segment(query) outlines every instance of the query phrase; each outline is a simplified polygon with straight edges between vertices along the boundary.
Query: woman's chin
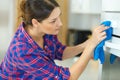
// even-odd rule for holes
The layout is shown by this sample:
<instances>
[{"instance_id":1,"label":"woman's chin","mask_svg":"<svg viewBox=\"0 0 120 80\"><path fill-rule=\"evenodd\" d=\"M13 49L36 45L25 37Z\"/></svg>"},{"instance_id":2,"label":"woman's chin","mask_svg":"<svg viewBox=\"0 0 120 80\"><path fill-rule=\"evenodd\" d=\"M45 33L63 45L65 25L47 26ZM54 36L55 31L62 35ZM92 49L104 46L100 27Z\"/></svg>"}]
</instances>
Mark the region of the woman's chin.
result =
<instances>
[{"instance_id":1,"label":"woman's chin","mask_svg":"<svg viewBox=\"0 0 120 80\"><path fill-rule=\"evenodd\" d=\"M59 33L59 31L57 31L56 34L57 36Z\"/></svg>"}]
</instances>

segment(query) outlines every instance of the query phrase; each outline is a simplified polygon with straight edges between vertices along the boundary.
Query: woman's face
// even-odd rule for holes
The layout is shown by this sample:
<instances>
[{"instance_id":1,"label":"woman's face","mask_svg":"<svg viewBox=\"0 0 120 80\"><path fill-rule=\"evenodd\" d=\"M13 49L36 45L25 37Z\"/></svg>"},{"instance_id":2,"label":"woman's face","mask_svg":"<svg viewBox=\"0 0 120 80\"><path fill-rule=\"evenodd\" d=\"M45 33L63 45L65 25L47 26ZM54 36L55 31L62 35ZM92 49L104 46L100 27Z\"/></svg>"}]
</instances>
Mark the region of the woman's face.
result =
<instances>
[{"instance_id":1,"label":"woman's face","mask_svg":"<svg viewBox=\"0 0 120 80\"><path fill-rule=\"evenodd\" d=\"M48 18L39 23L39 25L40 29L39 29L42 33L46 34L57 35L58 34L60 29L62 25L62 23L60 19L60 17L61 11L59 7L56 7L52 12Z\"/></svg>"}]
</instances>

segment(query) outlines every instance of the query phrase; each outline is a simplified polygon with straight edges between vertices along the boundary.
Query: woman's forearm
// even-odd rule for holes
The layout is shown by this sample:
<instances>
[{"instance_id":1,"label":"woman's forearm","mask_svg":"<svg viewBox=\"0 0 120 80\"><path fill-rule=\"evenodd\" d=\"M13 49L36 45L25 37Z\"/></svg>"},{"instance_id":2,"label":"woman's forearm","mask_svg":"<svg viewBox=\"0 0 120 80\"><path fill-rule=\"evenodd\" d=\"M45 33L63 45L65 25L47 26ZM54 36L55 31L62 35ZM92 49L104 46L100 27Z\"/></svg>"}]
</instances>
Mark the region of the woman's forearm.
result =
<instances>
[{"instance_id":1,"label":"woman's forearm","mask_svg":"<svg viewBox=\"0 0 120 80\"><path fill-rule=\"evenodd\" d=\"M83 53L78 60L78 61L75 62L70 68L70 74L71 72L70 80L77 80L86 67L92 55L93 51L95 47L96 46L91 45L87 45L84 51L83 52Z\"/></svg>"},{"instance_id":2,"label":"woman's forearm","mask_svg":"<svg viewBox=\"0 0 120 80\"><path fill-rule=\"evenodd\" d=\"M63 53L63 59L62 57L63 60L69 58L73 57L77 55L82 52L83 52L84 49L88 43L89 40L87 40L83 43L75 46L67 47L66 48Z\"/></svg>"}]
</instances>

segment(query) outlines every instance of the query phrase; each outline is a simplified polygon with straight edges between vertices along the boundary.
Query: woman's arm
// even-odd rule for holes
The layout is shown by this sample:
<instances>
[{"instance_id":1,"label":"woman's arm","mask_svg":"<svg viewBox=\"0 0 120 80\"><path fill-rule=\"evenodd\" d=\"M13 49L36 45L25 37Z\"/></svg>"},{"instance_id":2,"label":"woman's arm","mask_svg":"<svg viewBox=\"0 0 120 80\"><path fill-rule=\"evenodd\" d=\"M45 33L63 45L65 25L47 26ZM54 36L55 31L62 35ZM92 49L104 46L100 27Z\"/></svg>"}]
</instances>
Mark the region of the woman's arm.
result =
<instances>
[{"instance_id":1,"label":"woman's arm","mask_svg":"<svg viewBox=\"0 0 120 80\"><path fill-rule=\"evenodd\" d=\"M83 52L84 48L85 48L89 41L90 40L86 40L85 42L75 46L72 46L66 47L63 53L62 59L65 60L63 59L67 59L75 56L82 52Z\"/></svg>"},{"instance_id":2,"label":"woman's arm","mask_svg":"<svg viewBox=\"0 0 120 80\"><path fill-rule=\"evenodd\" d=\"M88 41L88 43L87 43L82 55L80 57L70 68L69 71L70 69L70 75L71 73L70 80L77 80L81 74L83 72L89 61L95 48L102 40L106 38L106 33L103 31L108 28L101 26L100 26L96 28L95 28L92 34L92 36Z\"/></svg>"},{"instance_id":3,"label":"woman's arm","mask_svg":"<svg viewBox=\"0 0 120 80\"><path fill-rule=\"evenodd\" d=\"M92 55L91 55L95 47L96 46L94 46L90 44L91 45L87 45L84 51L83 52L83 53L79 59L71 66L69 70L70 70L71 76L70 75L70 80L77 80L82 73L86 67L88 63L91 58Z\"/></svg>"}]
</instances>

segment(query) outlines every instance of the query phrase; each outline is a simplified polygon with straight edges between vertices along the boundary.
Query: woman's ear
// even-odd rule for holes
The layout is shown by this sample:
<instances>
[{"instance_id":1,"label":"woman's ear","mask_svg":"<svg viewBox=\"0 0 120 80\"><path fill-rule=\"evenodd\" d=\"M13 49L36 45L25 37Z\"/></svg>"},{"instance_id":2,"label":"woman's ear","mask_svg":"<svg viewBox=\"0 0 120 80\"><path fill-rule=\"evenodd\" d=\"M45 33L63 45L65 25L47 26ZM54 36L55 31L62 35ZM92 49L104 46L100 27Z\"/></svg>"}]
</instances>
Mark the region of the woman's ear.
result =
<instances>
[{"instance_id":1,"label":"woman's ear","mask_svg":"<svg viewBox=\"0 0 120 80\"><path fill-rule=\"evenodd\" d=\"M32 19L32 24L34 27L38 27L39 22L35 19Z\"/></svg>"}]
</instances>

